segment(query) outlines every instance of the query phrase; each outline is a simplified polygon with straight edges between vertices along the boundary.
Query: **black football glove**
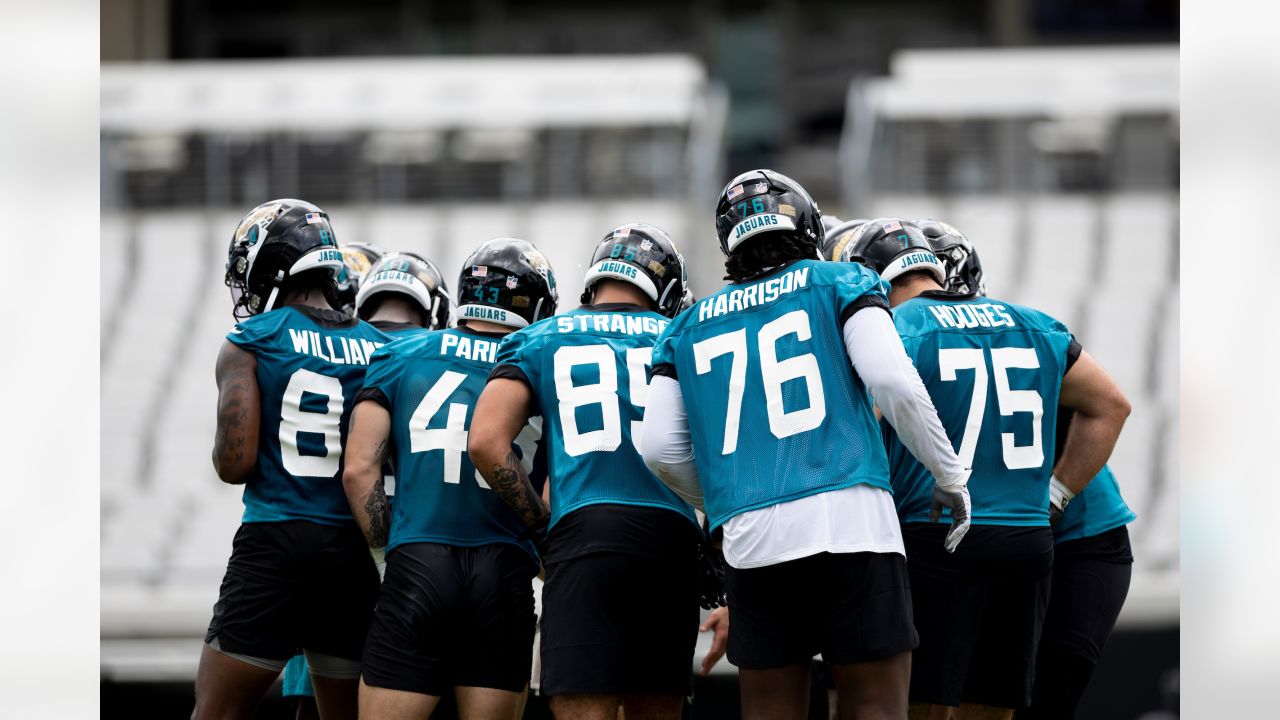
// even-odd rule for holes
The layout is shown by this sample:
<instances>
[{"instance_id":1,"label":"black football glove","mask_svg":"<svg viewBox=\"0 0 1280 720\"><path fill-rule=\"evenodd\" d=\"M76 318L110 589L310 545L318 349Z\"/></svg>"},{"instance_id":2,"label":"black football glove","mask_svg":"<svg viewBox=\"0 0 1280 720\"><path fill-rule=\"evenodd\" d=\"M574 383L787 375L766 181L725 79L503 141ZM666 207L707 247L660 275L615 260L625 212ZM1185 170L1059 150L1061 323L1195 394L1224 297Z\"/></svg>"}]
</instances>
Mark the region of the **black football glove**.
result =
<instances>
[{"instance_id":1,"label":"black football glove","mask_svg":"<svg viewBox=\"0 0 1280 720\"><path fill-rule=\"evenodd\" d=\"M547 553L548 535L548 531L550 515L548 514L531 526L527 527L525 531L519 535L520 539L532 542L539 556L540 561L545 559Z\"/></svg>"},{"instance_id":2,"label":"black football glove","mask_svg":"<svg viewBox=\"0 0 1280 720\"><path fill-rule=\"evenodd\" d=\"M710 610L727 605L725 582L725 562L723 553L719 546L720 528L716 532L705 535L698 543L698 580L699 604L703 609ZM708 526L704 518L704 529Z\"/></svg>"}]
</instances>

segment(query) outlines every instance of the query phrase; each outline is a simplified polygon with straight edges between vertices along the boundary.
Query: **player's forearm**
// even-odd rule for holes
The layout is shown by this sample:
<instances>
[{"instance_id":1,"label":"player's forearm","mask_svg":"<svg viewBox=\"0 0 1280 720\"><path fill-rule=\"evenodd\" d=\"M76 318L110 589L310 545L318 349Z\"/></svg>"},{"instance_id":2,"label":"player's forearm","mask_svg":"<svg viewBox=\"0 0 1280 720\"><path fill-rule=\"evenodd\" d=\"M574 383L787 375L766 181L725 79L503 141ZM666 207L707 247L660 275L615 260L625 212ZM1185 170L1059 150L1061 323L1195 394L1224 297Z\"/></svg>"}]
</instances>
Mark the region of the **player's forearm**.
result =
<instances>
[{"instance_id":1,"label":"player's forearm","mask_svg":"<svg viewBox=\"0 0 1280 720\"><path fill-rule=\"evenodd\" d=\"M846 322L844 329L846 348L853 365L871 392L880 411L897 433L906 448L922 462L940 484L949 485L962 482L967 478L968 470L963 467L940 421L931 399L915 367L907 355L888 315L872 307L857 313Z\"/></svg>"},{"instance_id":2,"label":"player's forearm","mask_svg":"<svg viewBox=\"0 0 1280 720\"><path fill-rule=\"evenodd\" d=\"M1130 403L1116 382L1088 352L1081 352L1076 361L1063 378L1059 403L1075 412L1064 443L1062 452L1055 461L1054 476L1073 493L1079 493L1101 469L1110 456L1126 419L1131 411Z\"/></svg>"},{"instance_id":3,"label":"player's forearm","mask_svg":"<svg viewBox=\"0 0 1280 720\"><path fill-rule=\"evenodd\" d=\"M256 376L256 359L252 354L227 342L220 353L215 370L218 389L217 421L212 459L216 473L222 481L231 484L243 484L248 480L256 463L260 413L260 399Z\"/></svg>"},{"instance_id":4,"label":"player's forearm","mask_svg":"<svg viewBox=\"0 0 1280 720\"><path fill-rule=\"evenodd\" d=\"M1093 417L1076 415L1067 434L1062 453L1054 467L1053 475L1074 494L1079 494L1100 471L1111 455L1127 414L1117 413Z\"/></svg>"},{"instance_id":5,"label":"player's forearm","mask_svg":"<svg viewBox=\"0 0 1280 720\"><path fill-rule=\"evenodd\" d=\"M691 444L686 411L678 382L670 377L656 376L651 384L638 448L648 468L680 498L699 509L703 509L703 496Z\"/></svg>"},{"instance_id":6,"label":"player's forearm","mask_svg":"<svg viewBox=\"0 0 1280 720\"><path fill-rule=\"evenodd\" d=\"M544 521L550 514L549 509L535 490L509 442L505 446L505 454L500 454L497 448L492 446L476 447L469 450L472 460L496 495L528 526L532 527Z\"/></svg>"},{"instance_id":7,"label":"player's forearm","mask_svg":"<svg viewBox=\"0 0 1280 720\"><path fill-rule=\"evenodd\" d=\"M386 494L380 463L371 466L367 463L353 463L346 466L343 476L344 489L354 518L365 536L370 548L385 547L389 538L390 516L390 508Z\"/></svg>"}]
</instances>

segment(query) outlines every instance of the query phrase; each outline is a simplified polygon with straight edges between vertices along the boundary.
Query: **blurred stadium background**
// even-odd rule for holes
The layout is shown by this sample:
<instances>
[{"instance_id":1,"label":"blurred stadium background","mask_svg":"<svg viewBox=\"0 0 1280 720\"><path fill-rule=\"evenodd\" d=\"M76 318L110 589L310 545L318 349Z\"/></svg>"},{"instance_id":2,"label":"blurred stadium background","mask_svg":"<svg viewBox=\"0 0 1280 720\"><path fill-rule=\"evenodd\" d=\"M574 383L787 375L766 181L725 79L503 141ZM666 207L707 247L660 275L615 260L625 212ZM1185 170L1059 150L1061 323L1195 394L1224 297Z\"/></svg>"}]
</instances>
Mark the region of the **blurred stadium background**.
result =
<instances>
[{"instance_id":1,"label":"blurred stadium background","mask_svg":"<svg viewBox=\"0 0 1280 720\"><path fill-rule=\"evenodd\" d=\"M805 183L825 212L844 217L890 215L943 218L964 230L981 252L991 295L1043 308L1066 322L1121 383L1135 406L1111 463L1139 519L1130 527L1137 564L1128 602L1079 717L1153 720L1178 707L1178 4L1171 1L988 0L980 3L657 0L631 5L579 2L248 2L241 0L104 0L101 6L101 318L102 436L101 653L103 710L141 702L186 713L198 652L241 510L238 488L219 483L209 461L214 415L213 359L231 322L222 274L227 242L242 212L271 197L303 197L328 209L340 242L365 241L428 253L452 281L469 249L492 236L517 236L538 244L554 265L565 309L576 304L587 249L613 225L640 219L666 228L682 246L698 296L719 286L722 267L710 210L716 190L737 170L771 166ZM735 716L734 670L723 661L716 676L700 683L696 717ZM283 710L268 702L263 717Z\"/></svg>"}]
</instances>

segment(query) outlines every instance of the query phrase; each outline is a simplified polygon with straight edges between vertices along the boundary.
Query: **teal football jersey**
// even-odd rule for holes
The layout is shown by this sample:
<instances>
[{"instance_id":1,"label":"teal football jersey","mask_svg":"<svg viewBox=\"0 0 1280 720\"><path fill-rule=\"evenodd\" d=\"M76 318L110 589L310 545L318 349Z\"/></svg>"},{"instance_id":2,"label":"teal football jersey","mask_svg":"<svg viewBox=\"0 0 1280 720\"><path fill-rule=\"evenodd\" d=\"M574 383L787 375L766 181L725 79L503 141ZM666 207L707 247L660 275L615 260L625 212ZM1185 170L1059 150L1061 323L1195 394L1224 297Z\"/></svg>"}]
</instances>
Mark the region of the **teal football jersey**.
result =
<instances>
[{"instance_id":1,"label":"teal football jersey","mask_svg":"<svg viewBox=\"0 0 1280 720\"><path fill-rule=\"evenodd\" d=\"M1108 466L1104 466L1097 476L1086 486L1085 490L1069 502L1060 522L1054 531L1055 542L1059 543L1098 535L1132 522L1137 516L1122 498L1115 475Z\"/></svg>"},{"instance_id":2,"label":"teal football jersey","mask_svg":"<svg viewBox=\"0 0 1280 720\"><path fill-rule=\"evenodd\" d=\"M477 400L495 363L500 337L460 329L420 332L385 346L374 355L360 398L373 397L387 408L391 416L392 459L398 481L387 551L405 543L428 542L470 547L496 543L516 544L534 555L533 544L518 538L526 529L522 521L487 485L467 454L467 438ZM542 419L534 418L517 439L513 449L537 486L546 472L535 467Z\"/></svg>"},{"instance_id":3,"label":"teal football jersey","mask_svg":"<svg viewBox=\"0 0 1280 720\"><path fill-rule=\"evenodd\" d=\"M973 469L968 482L974 524L1047 526L1049 481L1053 465L1057 404L1073 338L1064 325L1038 310L985 297L965 298L928 292L893 309L896 328L929 393L943 425L963 465ZM893 429L884 425L896 502L902 522L927 522L934 481L927 469L904 447Z\"/></svg>"},{"instance_id":4,"label":"teal football jersey","mask_svg":"<svg viewBox=\"0 0 1280 720\"><path fill-rule=\"evenodd\" d=\"M842 323L855 311L869 305L887 309L887 287L875 272L855 264L802 260L754 281L729 285L698 302L675 319L659 341L653 357L655 372L677 378L687 411L692 444L710 524L714 528L740 513L863 483L890 489L888 467L868 390L852 368L843 340Z\"/></svg>"},{"instance_id":5,"label":"teal football jersey","mask_svg":"<svg viewBox=\"0 0 1280 720\"><path fill-rule=\"evenodd\" d=\"M378 320L374 320L369 323L391 338L396 340L417 335L421 333L429 332L431 331L413 323L406 323Z\"/></svg>"},{"instance_id":6,"label":"teal football jersey","mask_svg":"<svg viewBox=\"0 0 1280 720\"><path fill-rule=\"evenodd\" d=\"M356 396L362 386L370 356L390 338L367 323L338 313L291 305L249 318L234 327L226 339L256 356L261 415L257 463L243 491L244 522L303 520L332 525L354 524L342 483L343 453L351 410Z\"/></svg>"},{"instance_id":7,"label":"teal football jersey","mask_svg":"<svg viewBox=\"0 0 1280 720\"><path fill-rule=\"evenodd\" d=\"M629 305L585 306L539 322L505 337L499 350L497 377L514 371L530 385L544 420L553 528L567 513L592 504L617 504L671 509L696 523L693 509L650 472L634 446L642 419L648 388L648 374L654 342L669 322L664 316Z\"/></svg>"}]
</instances>

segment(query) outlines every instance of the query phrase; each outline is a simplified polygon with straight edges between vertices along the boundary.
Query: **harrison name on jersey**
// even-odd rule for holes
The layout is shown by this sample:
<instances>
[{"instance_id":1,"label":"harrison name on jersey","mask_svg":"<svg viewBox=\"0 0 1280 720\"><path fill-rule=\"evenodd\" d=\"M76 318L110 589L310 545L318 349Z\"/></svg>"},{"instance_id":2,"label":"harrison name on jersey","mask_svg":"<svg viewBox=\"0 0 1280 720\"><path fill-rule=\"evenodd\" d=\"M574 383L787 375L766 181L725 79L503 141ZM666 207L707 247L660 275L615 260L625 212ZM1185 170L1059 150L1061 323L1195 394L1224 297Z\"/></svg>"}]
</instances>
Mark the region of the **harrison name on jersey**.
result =
<instances>
[{"instance_id":1,"label":"harrison name on jersey","mask_svg":"<svg viewBox=\"0 0 1280 720\"><path fill-rule=\"evenodd\" d=\"M782 296L803 288L808 285L810 267L800 267L768 280L756 283L717 294L701 301L698 305L698 322L730 313L748 309L757 305L771 303Z\"/></svg>"}]
</instances>

